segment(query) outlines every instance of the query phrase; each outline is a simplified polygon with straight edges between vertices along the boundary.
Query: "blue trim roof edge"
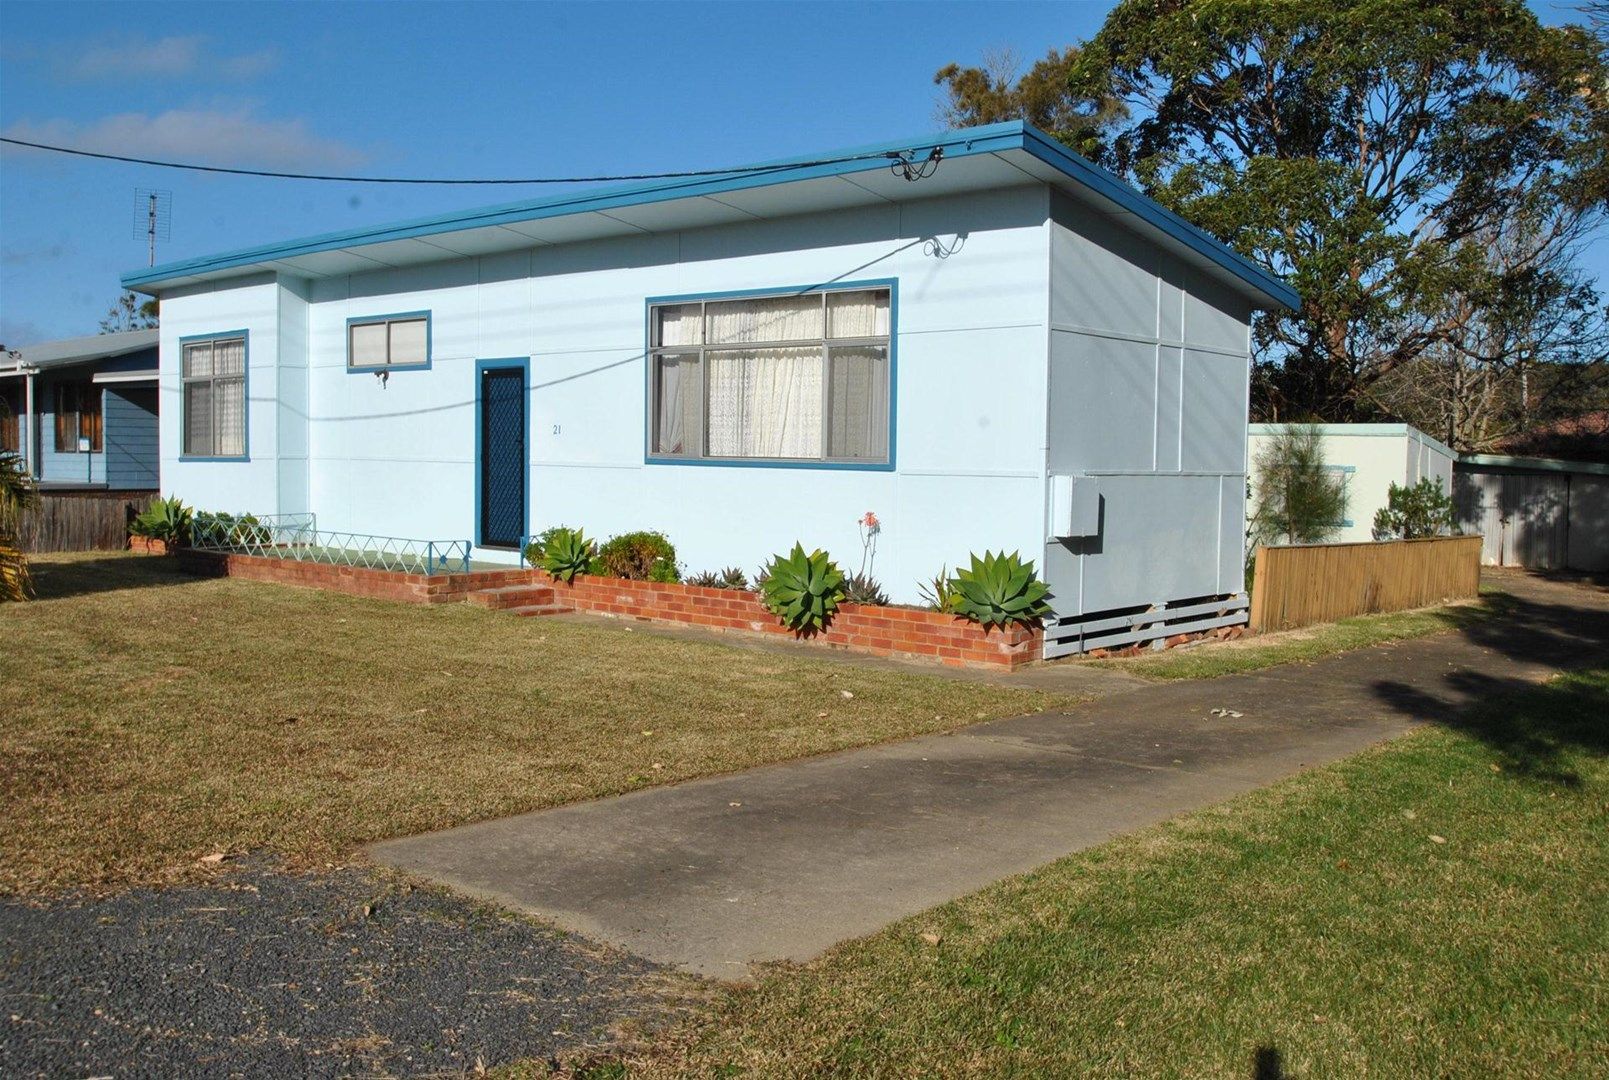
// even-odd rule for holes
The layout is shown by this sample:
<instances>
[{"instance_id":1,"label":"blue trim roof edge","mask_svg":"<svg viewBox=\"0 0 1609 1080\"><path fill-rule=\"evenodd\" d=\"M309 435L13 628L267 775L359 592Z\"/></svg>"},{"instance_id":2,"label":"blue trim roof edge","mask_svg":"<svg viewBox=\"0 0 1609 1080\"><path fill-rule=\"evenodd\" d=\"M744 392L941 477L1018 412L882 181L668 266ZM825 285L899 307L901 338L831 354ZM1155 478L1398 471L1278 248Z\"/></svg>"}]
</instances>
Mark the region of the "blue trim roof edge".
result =
<instances>
[{"instance_id":1,"label":"blue trim roof edge","mask_svg":"<svg viewBox=\"0 0 1609 1080\"><path fill-rule=\"evenodd\" d=\"M125 288L136 288L187 275L254 265L289 257L443 233L773 185L779 183L889 168L888 153L942 149L948 158L1020 149L1154 226L1276 302L1294 310L1300 300L1294 289L1104 170L1023 121L1010 121L920 137L758 163L709 176L677 178L591 189L543 199L512 202L388 224L329 233L142 268L124 274L120 280Z\"/></svg>"}]
</instances>

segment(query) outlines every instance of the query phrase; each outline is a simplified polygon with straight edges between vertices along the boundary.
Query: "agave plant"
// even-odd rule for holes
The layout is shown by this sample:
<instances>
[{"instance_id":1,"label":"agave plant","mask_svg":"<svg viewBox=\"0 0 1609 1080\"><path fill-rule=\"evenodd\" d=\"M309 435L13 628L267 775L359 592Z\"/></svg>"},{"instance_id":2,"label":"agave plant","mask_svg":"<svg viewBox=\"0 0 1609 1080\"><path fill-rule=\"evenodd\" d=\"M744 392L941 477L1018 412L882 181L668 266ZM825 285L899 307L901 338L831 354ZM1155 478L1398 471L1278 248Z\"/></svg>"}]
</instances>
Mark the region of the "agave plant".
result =
<instances>
[{"instance_id":1,"label":"agave plant","mask_svg":"<svg viewBox=\"0 0 1609 1080\"><path fill-rule=\"evenodd\" d=\"M764 569L764 579L761 589L763 603L790 629L801 634L815 633L825 628L844 597L844 573L819 549L807 555L798 542L787 556L776 555Z\"/></svg>"},{"instance_id":2,"label":"agave plant","mask_svg":"<svg viewBox=\"0 0 1609 1080\"><path fill-rule=\"evenodd\" d=\"M1018 552L996 554L986 551L982 560L973 553L970 568L959 568L948 584L954 591L953 612L986 626L1002 626L1014 622L1027 625L1051 612L1045 599L1049 594L1048 586L1038 579L1032 561L1024 563Z\"/></svg>"},{"instance_id":3,"label":"agave plant","mask_svg":"<svg viewBox=\"0 0 1609 1080\"><path fill-rule=\"evenodd\" d=\"M540 564L555 579L570 583L578 575L590 572L595 549L593 543L585 537L582 530L559 527L544 532Z\"/></svg>"},{"instance_id":4,"label":"agave plant","mask_svg":"<svg viewBox=\"0 0 1609 1080\"><path fill-rule=\"evenodd\" d=\"M129 529L133 535L162 541L170 547L184 544L189 541L194 512L175 496L154 500L147 509L135 518Z\"/></svg>"}]
</instances>

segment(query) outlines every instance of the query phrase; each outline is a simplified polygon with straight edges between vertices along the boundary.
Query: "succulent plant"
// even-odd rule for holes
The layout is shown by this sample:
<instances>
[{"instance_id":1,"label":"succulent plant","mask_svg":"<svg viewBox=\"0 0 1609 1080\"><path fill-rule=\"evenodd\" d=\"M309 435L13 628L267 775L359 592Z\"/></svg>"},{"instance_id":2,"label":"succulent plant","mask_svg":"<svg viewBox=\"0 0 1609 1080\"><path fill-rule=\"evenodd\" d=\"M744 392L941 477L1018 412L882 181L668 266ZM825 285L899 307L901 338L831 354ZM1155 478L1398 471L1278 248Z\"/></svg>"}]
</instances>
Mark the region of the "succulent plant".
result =
<instances>
[{"instance_id":1,"label":"succulent plant","mask_svg":"<svg viewBox=\"0 0 1609 1080\"><path fill-rule=\"evenodd\" d=\"M868 574L855 574L847 578L844 585L844 601L864 605L888 606L891 601L877 581Z\"/></svg>"},{"instance_id":2,"label":"succulent plant","mask_svg":"<svg viewBox=\"0 0 1609 1080\"><path fill-rule=\"evenodd\" d=\"M693 586L705 588L743 590L750 588L747 576L740 568L726 567L719 571L704 571L689 577L685 583Z\"/></svg>"},{"instance_id":3,"label":"succulent plant","mask_svg":"<svg viewBox=\"0 0 1609 1080\"><path fill-rule=\"evenodd\" d=\"M590 572L594 553L594 544L585 537L582 530L558 527L549 530L543 534L540 564L553 578L569 583L578 575Z\"/></svg>"},{"instance_id":4,"label":"succulent plant","mask_svg":"<svg viewBox=\"0 0 1609 1080\"><path fill-rule=\"evenodd\" d=\"M797 542L789 555L774 557L764 569L764 580L761 587L763 603L790 629L803 634L815 633L825 628L844 597L844 573L819 549L807 555Z\"/></svg>"},{"instance_id":5,"label":"succulent plant","mask_svg":"<svg viewBox=\"0 0 1609 1080\"><path fill-rule=\"evenodd\" d=\"M676 582L680 580L675 548L664 534L656 531L636 531L612 537L598 548L596 557L601 573L632 580L645 580L659 582Z\"/></svg>"},{"instance_id":6,"label":"succulent plant","mask_svg":"<svg viewBox=\"0 0 1609 1080\"><path fill-rule=\"evenodd\" d=\"M176 496L155 499L146 510L136 517L130 527L132 535L163 541L168 544L177 546L188 542L194 513Z\"/></svg>"},{"instance_id":7,"label":"succulent plant","mask_svg":"<svg viewBox=\"0 0 1609 1080\"><path fill-rule=\"evenodd\" d=\"M928 582L920 582L918 586L920 598L927 607L934 611L944 613L953 613L958 596L952 584L947 565L943 566L937 575Z\"/></svg>"},{"instance_id":8,"label":"succulent plant","mask_svg":"<svg viewBox=\"0 0 1609 1080\"><path fill-rule=\"evenodd\" d=\"M985 626L1002 626L1012 622L1029 625L1052 611L1045 599L1049 594L1048 586L1038 579L1032 561L1024 563L1018 552L996 554L986 551L982 560L973 553L970 568L959 568L949 583L955 594L954 612Z\"/></svg>"}]
</instances>

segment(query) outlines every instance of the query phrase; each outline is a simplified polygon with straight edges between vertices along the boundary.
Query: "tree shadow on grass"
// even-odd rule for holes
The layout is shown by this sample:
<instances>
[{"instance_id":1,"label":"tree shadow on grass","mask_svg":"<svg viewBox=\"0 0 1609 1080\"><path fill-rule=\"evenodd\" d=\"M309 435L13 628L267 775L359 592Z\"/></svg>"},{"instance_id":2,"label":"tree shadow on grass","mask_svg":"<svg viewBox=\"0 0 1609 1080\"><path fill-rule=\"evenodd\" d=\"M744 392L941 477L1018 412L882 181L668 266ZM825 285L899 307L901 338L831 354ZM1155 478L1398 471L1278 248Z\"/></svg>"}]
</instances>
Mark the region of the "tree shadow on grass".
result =
<instances>
[{"instance_id":1,"label":"tree shadow on grass","mask_svg":"<svg viewBox=\"0 0 1609 1080\"><path fill-rule=\"evenodd\" d=\"M121 556L109 554L103 557L72 558L68 559L36 557L29 560L34 589L33 602L45 602L90 594L181 585L196 582L198 578L180 571L175 558L160 556Z\"/></svg>"},{"instance_id":2,"label":"tree shadow on grass","mask_svg":"<svg viewBox=\"0 0 1609 1080\"><path fill-rule=\"evenodd\" d=\"M1582 751L1598 756L1609 754L1609 682L1566 679L1544 684L1494 677L1471 671L1454 671L1444 681L1458 699L1441 698L1422 689L1395 682L1376 683L1375 692L1392 707L1481 741L1498 755L1500 767L1510 774L1573 787L1581 786L1582 779L1569 760Z\"/></svg>"}]
</instances>

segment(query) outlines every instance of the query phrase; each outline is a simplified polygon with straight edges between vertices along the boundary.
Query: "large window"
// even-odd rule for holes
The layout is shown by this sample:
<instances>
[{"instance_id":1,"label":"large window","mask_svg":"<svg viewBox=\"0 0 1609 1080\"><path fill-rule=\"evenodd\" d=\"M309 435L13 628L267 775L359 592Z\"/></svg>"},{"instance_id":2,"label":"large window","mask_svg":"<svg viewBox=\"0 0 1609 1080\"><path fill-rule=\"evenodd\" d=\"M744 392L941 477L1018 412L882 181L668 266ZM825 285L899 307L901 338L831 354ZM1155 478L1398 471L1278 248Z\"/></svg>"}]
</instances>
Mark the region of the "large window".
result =
<instances>
[{"instance_id":1,"label":"large window","mask_svg":"<svg viewBox=\"0 0 1609 1080\"><path fill-rule=\"evenodd\" d=\"M186 339L183 343L183 452L185 456L234 458L246 456L246 337L242 334L203 339Z\"/></svg>"},{"instance_id":2,"label":"large window","mask_svg":"<svg viewBox=\"0 0 1609 1080\"><path fill-rule=\"evenodd\" d=\"M399 368L428 367L430 359L430 330L428 313L415 313L348 320L348 368L353 371L385 371Z\"/></svg>"},{"instance_id":3,"label":"large window","mask_svg":"<svg viewBox=\"0 0 1609 1080\"><path fill-rule=\"evenodd\" d=\"M54 390L55 446L57 452L72 453L82 449L92 452L101 452L103 448L103 432L100 389L88 380L57 383Z\"/></svg>"},{"instance_id":4,"label":"large window","mask_svg":"<svg viewBox=\"0 0 1609 1080\"><path fill-rule=\"evenodd\" d=\"M672 459L753 459L799 462L886 464L889 459L891 290L887 286L657 304L650 308L651 362L651 456Z\"/></svg>"}]
</instances>

